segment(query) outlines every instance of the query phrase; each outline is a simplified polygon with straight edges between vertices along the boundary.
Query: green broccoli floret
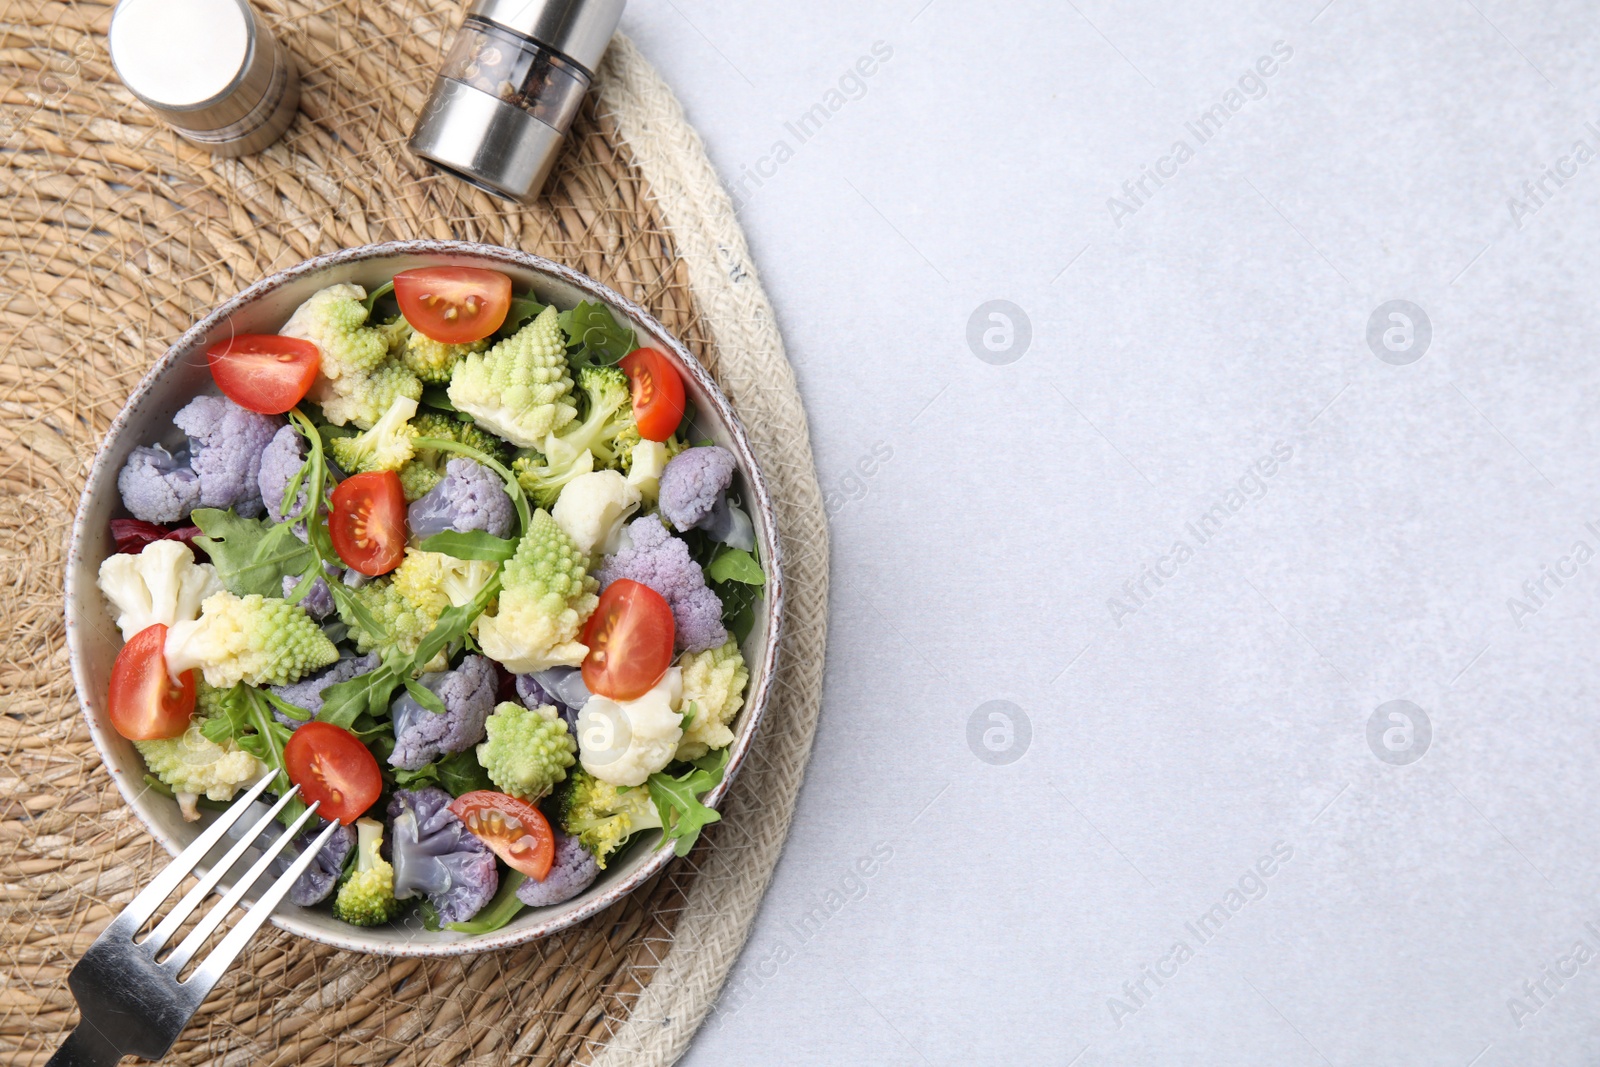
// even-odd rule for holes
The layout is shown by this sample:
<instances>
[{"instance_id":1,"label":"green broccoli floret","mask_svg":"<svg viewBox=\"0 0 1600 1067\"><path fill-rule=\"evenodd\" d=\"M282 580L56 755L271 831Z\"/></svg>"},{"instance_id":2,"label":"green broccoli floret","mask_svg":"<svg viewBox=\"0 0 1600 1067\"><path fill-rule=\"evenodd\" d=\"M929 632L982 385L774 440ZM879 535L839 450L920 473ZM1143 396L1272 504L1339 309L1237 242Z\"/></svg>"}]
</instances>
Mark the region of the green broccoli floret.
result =
<instances>
[{"instance_id":1,"label":"green broccoli floret","mask_svg":"<svg viewBox=\"0 0 1600 1067\"><path fill-rule=\"evenodd\" d=\"M192 669L201 669L207 684L224 690L244 681L252 685L279 685L294 682L305 674L334 662L339 657L334 645L300 605L255 594L240 597L223 590L204 600L198 620L176 623L169 628L164 653L168 670L175 678Z\"/></svg>"},{"instance_id":2,"label":"green broccoli floret","mask_svg":"<svg viewBox=\"0 0 1600 1067\"><path fill-rule=\"evenodd\" d=\"M487 339L465 344L450 344L434 340L413 328L403 317L384 328L390 343L390 352L425 384L448 385L459 362L470 354L484 352L490 346Z\"/></svg>"},{"instance_id":3,"label":"green broccoli floret","mask_svg":"<svg viewBox=\"0 0 1600 1067\"><path fill-rule=\"evenodd\" d=\"M410 425L415 429L417 436L454 440L473 448L500 462L505 462L508 450L501 440L472 423L459 420L441 412L423 411L411 419ZM437 449L417 448L414 457L400 469L401 482L408 502L418 499L433 489L444 476L445 466L451 458L458 458L460 454Z\"/></svg>"},{"instance_id":4,"label":"green broccoli floret","mask_svg":"<svg viewBox=\"0 0 1600 1067\"><path fill-rule=\"evenodd\" d=\"M205 737L201 728L206 720L205 716L196 714L185 733L177 738L135 741L134 745L143 757L150 772L174 792L186 822L200 818L196 804L200 795L215 801L231 801L237 789L260 779L267 769L256 757L240 749L231 738L220 745ZM226 691L218 690L201 683L200 706L215 706L215 698Z\"/></svg>"},{"instance_id":5,"label":"green broccoli floret","mask_svg":"<svg viewBox=\"0 0 1600 1067\"><path fill-rule=\"evenodd\" d=\"M333 915L344 922L365 927L382 925L396 918L402 907L394 895L394 868L380 853L383 836L383 823L362 817L356 821L358 837L356 867L340 886L333 904Z\"/></svg>"},{"instance_id":6,"label":"green broccoli floret","mask_svg":"<svg viewBox=\"0 0 1600 1067\"><path fill-rule=\"evenodd\" d=\"M646 787L620 788L597 778L581 768L572 772L570 783L559 798L560 820L566 832L578 838L581 845L595 857L598 866L604 870L608 856L636 833L648 829L660 829L662 825L660 814Z\"/></svg>"},{"instance_id":7,"label":"green broccoli floret","mask_svg":"<svg viewBox=\"0 0 1600 1067\"><path fill-rule=\"evenodd\" d=\"M382 417L368 429L355 436L333 438L329 443L333 459L348 474L401 469L413 456L412 440L419 432L407 423L417 411L417 400L402 396L396 398Z\"/></svg>"},{"instance_id":8,"label":"green broccoli floret","mask_svg":"<svg viewBox=\"0 0 1600 1067\"><path fill-rule=\"evenodd\" d=\"M460 410L471 415L482 427L519 447L536 447L550 433L560 430L576 418L576 410L569 396L573 383L568 371L565 338L555 309L550 306L528 324L484 353L469 355L456 366L449 388L449 400Z\"/></svg>"},{"instance_id":9,"label":"green broccoli floret","mask_svg":"<svg viewBox=\"0 0 1600 1067\"><path fill-rule=\"evenodd\" d=\"M321 355L318 374L308 398L319 404L328 422L339 427L352 422L362 429L371 428L401 395L413 400L421 396L422 382L398 360L388 358L390 340L384 329L367 327L366 293L359 285L341 283L319 291L297 309L279 333L315 342Z\"/></svg>"},{"instance_id":10,"label":"green broccoli floret","mask_svg":"<svg viewBox=\"0 0 1600 1067\"><path fill-rule=\"evenodd\" d=\"M544 509L536 511L512 559L501 566L502 587L495 613L478 617L478 642L484 653L513 673L527 673L552 667L580 665L589 649L577 639L583 624L598 604L596 580L588 574L588 558Z\"/></svg>"},{"instance_id":11,"label":"green broccoli floret","mask_svg":"<svg viewBox=\"0 0 1600 1067\"><path fill-rule=\"evenodd\" d=\"M520 457L512 466L523 489L539 506L552 507L564 486L576 477L602 467L620 468L620 456L623 450L631 451L638 439L631 408L631 396L626 374L616 367L586 366L580 369L578 381L585 403L585 416L561 432L548 434L539 446L544 451Z\"/></svg>"},{"instance_id":12,"label":"green broccoli floret","mask_svg":"<svg viewBox=\"0 0 1600 1067\"><path fill-rule=\"evenodd\" d=\"M477 759L493 783L503 792L531 802L539 800L566 777L567 769L575 763L576 744L564 721L552 705L529 709L518 703L507 701L497 705L485 724L487 740L477 746Z\"/></svg>"}]
</instances>

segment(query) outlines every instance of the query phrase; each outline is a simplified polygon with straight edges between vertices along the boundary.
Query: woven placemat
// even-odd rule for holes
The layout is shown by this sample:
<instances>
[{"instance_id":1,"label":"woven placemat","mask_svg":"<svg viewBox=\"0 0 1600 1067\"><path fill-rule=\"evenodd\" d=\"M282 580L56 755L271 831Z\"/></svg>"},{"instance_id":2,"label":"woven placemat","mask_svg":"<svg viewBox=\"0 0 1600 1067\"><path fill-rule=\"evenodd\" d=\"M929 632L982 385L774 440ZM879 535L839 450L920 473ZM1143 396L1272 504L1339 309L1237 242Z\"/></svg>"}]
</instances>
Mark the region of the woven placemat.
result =
<instances>
[{"instance_id":1,"label":"woven placemat","mask_svg":"<svg viewBox=\"0 0 1600 1067\"><path fill-rule=\"evenodd\" d=\"M270 272L331 249L390 239L429 237L495 242L536 252L584 271L652 310L715 374L744 420L772 487L785 541L788 623L773 707L718 823L691 854L613 909L566 933L506 952L438 960L400 960L346 953L268 929L246 952L174 1047L169 1062L235 1064L671 1063L710 1007L745 937L785 835L813 733L821 678L827 586L826 528L802 411L772 314L729 204L673 96L625 38L615 41L544 199L522 210L426 171L402 146L461 10L409 0L258 0L257 9L302 63L302 114L283 142L258 157L219 162L166 131L115 81L104 49L110 3L7 0L0 7L0 614L0 991L0 1063L41 1064L77 1018L65 977L80 953L165 858L109 782L82 722L68 672L61 598L64 540L95 446L133 386L169 343L211 306Z\"/></svg>"}]
</instances>

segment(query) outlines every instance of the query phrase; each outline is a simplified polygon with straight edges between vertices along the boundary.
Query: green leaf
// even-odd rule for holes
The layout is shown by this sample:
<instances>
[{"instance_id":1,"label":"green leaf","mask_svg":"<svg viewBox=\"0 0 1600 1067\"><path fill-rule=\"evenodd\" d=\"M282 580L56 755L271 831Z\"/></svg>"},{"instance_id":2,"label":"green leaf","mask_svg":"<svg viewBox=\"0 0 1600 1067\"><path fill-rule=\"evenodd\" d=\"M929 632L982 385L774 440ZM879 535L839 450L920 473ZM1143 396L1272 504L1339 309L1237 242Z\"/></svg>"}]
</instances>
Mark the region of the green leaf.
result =
<instances>
[{"instance_id":1,"label":"green leaf","mask_svg":"<svg viewBox=\"0 0 1600 1067\"><path fill-rule=\"evenodd\" d=\"M312 549L295 537L291 523L273 524L266 520L242 518L231 510L200 509L193 512L192 520L206 535L195 539L197 545L207 553L226 589L239 596L254 594L273 597L282 597L282 580L285 575L297 576L305 573L318 559Z\"/></svg>"},{"instance_id":2,"label":"green leaf","mask_svg":"<svg viewBox=\"0 0 1600 1067\"><path fill-rule=\"evenodd\" d=\"M430 536L417 546L420 550L441 553L463 560L503 562L512 558L518 548L518 541L495 536L482 529L467 532L447 531Z\"/></svg>"},{"instance_id":3,"label":"green leaf","mask_svg":"<svg viewBox=\"0 0 1600 1067\"><path fill-rule=\"evenodd\" d=\"M706 570L708 578L715 583L737 582L752 586L763 586L765 582L764 572L753 556L746 550L729 547L725 547L711 561Z\"/></svg>"},{"instance_id":4,"label":"green leaf","mask_svg":"<svg viewBox=\"0 0 1600 1067\"><path fill-rule=\"evenodd\" d=\"M309 722L312 718L310 711L288 702L277 696L267 689L260 689L259 694L274 709L299 722Z\"/></svg>"},{"instance_id":5,"label":"green leaf","mask_svg":"<svg viewBox=\"0 0 1600 1067\"><path fill-rule=\"evenodd\" d=\"M208 739L219 745L230 740L238 740L251 728L248 704L243 695L242 682L226 692L218 701L220 712L210 715L201 726L201 732Z\"/></svg>"},{"instance_id":6,"label":"green leaf","mask_svg":"<svg viewBox=\"0 0 1600 1067\"><path fill-rule=\"evenodd\" d=\"M680 721L680 729L686 732L700 713L699 704L692 700L687 702L682 713Z\"/></svg>"},{"instance_id":7,"label":"green leaf","mask_svg":"<svg viewBox=\"0 0 1600 1067\"><path fill-rule=\"evenodd\" d=\"M500 590L500 577L498 570L471 601L465 605L447 607L440 615L433 629L423 637L415 654L412 658L412 672L419 672L441 651L466 635L473 622L486 608L488 604Z\"/></svg>"},{"instance_id":8,"label":"green leaf","mask_svg":"<svg viewBox=\"0 0 1600 1067\"><path fill-rule=\"evenodd\" d=\"M576 366L586 362L609 367L619 362L637 347L635 334L632 329L619 325L608 306L597 302L583 301L571 310L559 313L559 321L569 340L569 345L578 347L569 357Z\"/></svg>"},{"instance_id":9,"label":"green leaf","mask_svg":"<svg viewBox=\"0 0 1600 1067\"><path fill-rule=\"evenodd\" d=\"M443 757L414 771L395 770L396 783L405 788L416 788L434 783L456 797L475 791L496 789L486 772L479 763L471 747L463 751Z\"/></svg>"},{"instance_id":10,"label":"green leaf","mask_svg":"<svg viewBox=\"0 0 1600 1067\"><path fill-rule=\"evenodd\" d=\"M468 934L481 934L499 930L512 920L526 906L516 897L516 891L528 877L520 871L509 870L501 876L500 886L494 898L472 920L443 924L448 929Z\"/></svg>"},{"instance_id":11,"label":"green leaf","mask_svg":"<svg viewBox=\"0 0 1600 1067\"><path fill-rule=\"evenodd\" d=\"M400 684L400 678L385 664L370 672L323 689L323 705L317 716L317 721L327 722L350 730L359 715L367 713L379 718L387 713L390 696Z\"/></svg>"},{"instance_id":12,"label":"green leaf","mask_svg":"<svg viewBox=\"0 0 1600 1067\"><path fill-rule=\"evenodd\" d=\"M379 301L393 292L395 288L393 280L391 280L372 290L365 299L364 304L370 316Z\"/></svg>"},{"instance_id":13,"label":"green leaf","mask_svg":"<svg viewBox=\"0 0 1600 1067\"><path fill-rule=\"evenodd\" d=\"M688 771L677 778L665 772L657 772L649 776L646 783L651 798L658 810L664 827L664 841L674 841L676 856L684 856L690 851L704 826L720 820L720 814L700 802L699 797L721 783L728 756L728 749L723 749L697 759Z\"/></svg>"},{"instance_id":14,"label":"green leaf","mask_svg":"<svg viewBox=\"0 0 1600 1067\"><path fill-rule=\"evenodd\" d=\"M413 699L426 710L434 714L442 715L447 714L448 709L438 696L419 682L407 678L404 684L407 692Z\"/></svg>"},{"instance_id":15,"label":"green leaf","mask_svg":"<svg viewBox=\"0 0 1600 1067\"><path fill-rule=\"evenodd\" d=\"M505 319L495 334L495 338L503 338L515 333L544 310L546 305L541 304L533 295L522 297L513 297Z\"/></svg>"},{"instance_id":16,"label":"green leaf","mask_svg":"<svg viewBox=\"0 0 1600 1067\"><path fill-rule=\"evenodd\" d=\"M458 410L448 398L448 387L440 385L430 385L424 387L418 405L453 414L457 414Z\"/></svg>"},{"instance_id":17,"label":"green leaf","mask_svg":"<svg viewBox=\"0 0 1600 1067\"><path fill-rule=\"evenodd\" d=\"M759 587L736 582L723 583L713 583L713 589L723 605L722 623L738 643L742 644L754 627L755 617L755 605L760 598Z\"/></svg>"}]
</instances>

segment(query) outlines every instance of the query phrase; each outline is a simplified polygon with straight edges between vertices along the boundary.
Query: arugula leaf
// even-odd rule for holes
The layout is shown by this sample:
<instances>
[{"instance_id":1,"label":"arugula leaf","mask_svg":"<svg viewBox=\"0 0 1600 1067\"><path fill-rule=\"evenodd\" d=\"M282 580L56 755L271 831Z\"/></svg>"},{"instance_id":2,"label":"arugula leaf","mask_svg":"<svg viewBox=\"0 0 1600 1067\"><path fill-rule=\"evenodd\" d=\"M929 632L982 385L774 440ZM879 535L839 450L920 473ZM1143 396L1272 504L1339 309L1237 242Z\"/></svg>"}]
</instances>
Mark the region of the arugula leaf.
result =
<instances>
[{"instance_id":1,"label":"arugula leaf","mask_svg":"<svg viewBox=\"0 0 1600 1067\"><path fill-rule=\"evenodd\" d=\"M370 672L323 689L323 705L317 716L317 721L327 722L350 730L359 715L366 713L379 717L387 713L390 695L401 685L401 678L387 665L383 665Z\"/></svg>"},{"instance_id":2,"label":"arugula leaf","mask_svg":"<svg viewBox=\"0 0 1600 1067\"><path fill-rule=\"evenodd\" d=\"M685 704L680 720L680 730L687 731L693 722L701 712L697 701L690 700Z\"/></svg>"},{"instance_id":3,"label":"arugula leaf","mask_svg":"<svg viewBox=\"0 0 1600 1067\"><path fill-rule=\"evenodd\" d=\"M432 535L417 546L420 550L441 553L465 560L504 562L515 554L519 541L498 537L483 530L460 532L451 530Z\"/></svg>"},{"instance_id":4,"label":"arugula leaf","mask_svg":"<svg viewBox=\"0 0 1600 1067\"><path fill-rule=\"evenodd\" d=\"M412 672L418 672L438 654L456 640L464 638L473 622L486 608L502 587L498 570L471 601L464 605L447 607L440 615L433 628L421 641L412 659Z\"/></svg>"},{"instance_id":5,"label":"arugula leaf","mask_svg":"<svg viewBox=\"0 0 1600 1067\"><path fill-rule=\"evenodd\" d=\"M456 797L478 790L492 790L496 788L478 761L471 747L461 752L443 757L414 771L396 769L395 774L396 783L405 788L417 788L434 783Z\"/></svg>"},{"instance_id":6,"label":"arugula leaf","mask_svg":"<svg viewBox=\"0 0 1600 1067\"><path fill-rule=\"evenodd\" d=\"M239 747L253 754L277 774L271 790L281 796L292 787L284 762L284 747L293 732L272 717L268 703L260 698L262 694L253 687L241 684L234 691L243 695L250 721L256 732L236 738ZM290 825L308 806L297 796L285 806L277 818L286 825Z\"/></svg>"},{"instance_id":7,"label":"arugula leaf","mask_svg":"<svg viewBox=\"0 0 1600 1067\"><path fill-rule=\"evenodd\" d=\"M425 386L419 401L419 405L457 415L458 410L448 398L448 387L439 385Z\"/></svg>"},{"instance_id":8,"label":"arugula leaf","mask_svg":"<svg viewBox=\"0 0 1600 1067\"><path fill-rule=\"evenodd\" d=\"M494 336L499 339L515 333L544 310L546 306L531 295L512 298L506 317Z\"/></svg>"},{"instance_id":9,"label":"arugula leaf","mask_svg":"<svg viewBox=\"0 0 1600 1067\"><path fill-rule=\"evenodd\" d=\"M393 279L372 290L365 299L364 304L370 316L379 301L393 292L395 288Z\"/></svg>"},{"instance_id":10,"label":"arugula leaf","mask_svg":"<svg viewBox=\"0 0 1600 1067\"><path fill-rule=\"evenodd\" d=\"M755 626L755 604L760 598L760 587L734 582L712 582L712 588L723 605L722 623L738 643L742 644Z\"/></svg>"},{"instance_id":11,"label":"arugula leaf","mask_svg":"<svg viewBox=\"0 0 1600 1067\"><path fill-rule=\"evenodd\" d=\"M501 878L499 889L493 899L471 921L446 923L444 928L468 934L489 933L500 929L508 923L526 906L516 897L516 891L528 877L520 871L508 870Z\"/></svg>"},{"instance_id":12,"label":"arugula leaf","mask_svg":"<svg viewBox=\"0 0 1600 1067\"><path fill-rule=\"evenodd\" d=\"M618 324L609 307L601 303L582 301L575 308L559 313L559 323L569 339L569 347L576 346L569 358L576 366L586 362L601 366L610 366L619 362L637 347L635 334L632 329Z\"/></svg>"},{"instance_id":13,"label":"arugula leaf","mask_svg":"<svg viewBox=\"0 0 1600 1067\"><path fill-rule=\"evenodd\" d=\"M208 739L219 745L245 735L250 726L248 708L243 696L243 682L223 694L217 703L221 713L209 716L201 726L201 732Z\"/></svg>"},{"instance_id":14,"label":"arugula leaf","mask_svg":"<svg viewBox=\"0 0 1600 1067\"><path fill-rule=\"evenodd\" d=\"M426 710L434 714L442 715L447 714L448 709L439 697L420 683L411 679L406 679L404 684L407 692L414 700Z\"/></svg>"},{"instance_id":15,"label":"arugula leaf","mask_svg":"<svg viewBox=\"0 0 1600 1067\"><path fill-rule=\"evenodd\" d=\"M706 574L711 581L719 583L728 582L737 582L752 586L762 587L765 582L764 571L748 551L726 546L711 561L706 568Z\"/></svg>"},{"instance_id":16,"label":"arugula leaf","mask_svg":"<svg viewBox=\"0 0 1600 1067\"><path fill-rule=\"evenodd\" d=\"M675 777L663 771L651 774L646 783L651 799L656 806L663 824L663 841L675 841L675 852L678 857L686 856L695 843L703 827L721 819L720 814L700 802L699 797L712 789L722 781L729 753L726 748L694 760L691 768L682 775Z\"/></svg>"},{"instance_id":17,"label":"arugula leaf","mask_svg":"<svg viewBox=\"0 0 1600 1067\"><path fill-rule=\"evenodd\" d=\"M234 512L207 508L194 511L191 519L204 533L194 541L209 556L225 589L237 595L257 594L281 598L283 576L304 574L317 561L314 551L295 537L291 523L274 524L264 519L244 519Z\"/></svg>"}]
</instances>

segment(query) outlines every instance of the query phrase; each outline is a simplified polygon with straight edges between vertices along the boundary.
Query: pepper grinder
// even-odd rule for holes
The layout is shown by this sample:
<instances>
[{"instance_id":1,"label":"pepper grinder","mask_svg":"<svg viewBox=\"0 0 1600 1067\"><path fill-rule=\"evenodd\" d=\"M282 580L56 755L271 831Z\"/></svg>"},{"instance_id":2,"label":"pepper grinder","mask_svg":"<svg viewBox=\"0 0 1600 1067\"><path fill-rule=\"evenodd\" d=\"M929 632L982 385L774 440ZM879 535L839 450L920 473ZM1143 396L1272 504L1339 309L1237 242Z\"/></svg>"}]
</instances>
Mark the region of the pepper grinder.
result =
<instances>
[{"instance_id":1,"label":"pepper grinder","mask_svg":"<svg viewBox=\"0 0 1600 1067\"><path fill-rule=\"evenodd\" d=\"M131 92L186 139L220 156L233 157L261 151L279 139L297 114L299 95L298 71L292 56L256 17L246 0L119 0L109 30L109 50L118 76Z\"/></svg>"},{"instance_id":2,"label":"pepper grinder","mask_svg":"<svg viewBox=\"0 0 1600 1067\"><path fill-rule=\"evenodd\" d=\"M411 150L434 166L496 196L531 203L543 187L624 9L625 0L475 0L457 35L409 141Z\"/></svg>"}]
</instances>

